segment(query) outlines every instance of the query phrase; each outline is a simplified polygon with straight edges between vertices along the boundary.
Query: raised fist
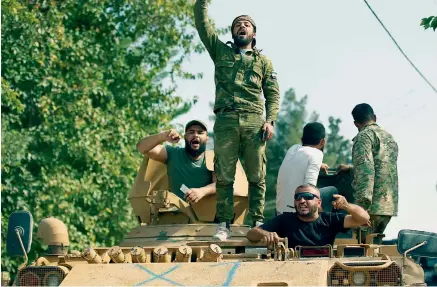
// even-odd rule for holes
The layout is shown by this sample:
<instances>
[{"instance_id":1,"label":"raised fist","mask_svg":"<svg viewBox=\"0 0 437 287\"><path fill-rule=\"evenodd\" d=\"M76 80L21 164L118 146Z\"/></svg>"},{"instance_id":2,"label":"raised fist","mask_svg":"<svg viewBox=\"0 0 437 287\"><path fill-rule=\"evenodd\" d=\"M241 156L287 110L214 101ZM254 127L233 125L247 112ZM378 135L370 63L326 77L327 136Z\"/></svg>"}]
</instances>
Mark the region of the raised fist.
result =
<instances>
[{"instance_id":1,"label":"raised fist","mask_svg":"<svg viewBox=\"0 0 437 287\"><path fill-rule=\"evenodd\" d=\"M333 204L333 205L335 209L341 209L345 210L349 207L349 203L348 202L344 196L338 194L334 194L333 197L337 199L331 203Z\"/></svg>"},{"instance_id":2,"label":"raised fist","mask_svg":"<svg viewBox=\"0 0 437 287\"><path fill-rule=\"evenodd\" d=\"M167 135L166 136L166 141L170 143L178 143L181 138L180 134L176 131L177 130L172 129L170 130L169 130Z\"/></svg>"}]
</instances>

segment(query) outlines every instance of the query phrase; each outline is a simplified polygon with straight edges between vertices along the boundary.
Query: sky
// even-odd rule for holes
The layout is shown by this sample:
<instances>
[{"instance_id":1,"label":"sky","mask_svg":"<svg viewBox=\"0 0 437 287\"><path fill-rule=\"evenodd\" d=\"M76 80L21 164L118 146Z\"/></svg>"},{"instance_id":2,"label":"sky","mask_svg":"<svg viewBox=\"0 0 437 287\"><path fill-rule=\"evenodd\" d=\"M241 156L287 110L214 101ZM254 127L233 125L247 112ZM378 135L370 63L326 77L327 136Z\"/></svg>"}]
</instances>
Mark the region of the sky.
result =
<instances>
[{"instance_id":1,"label":"sky","mask_svg":"<svg viewBox=\"0 0 437 287\"><path fill-rule=\"evenodd\" d=\"M339 0L334 1L298 0L239 0L213 0L209 8L209 15L219 27L228 27L236 16L243 14L251 15L257 26L257 46L270 58L277 73L282 96L290 88L294 88L298 97L308 96L307 110L319 112L322 123L327 124L329 115L342 118L341 134L351 140L357 133L350 112L357 103L367 102L373 107L379 124L393 134L399 145L398 167L399 171L399 216L392 219L386 230L386 238L395 238L400 229L416 229L437 232L437 141L437 113L433 112L437 104L437 95L415 71L398 50L363 1ZM437 31L425 30L419 24L422 18L437 14L437 0L368 0L369 3L405 52L432 84L437 88ZM213 112L209 103L214 101L214 66L208 54L193 55L185 65L186 70L195 73L203 72L203 79L194 81L179 81L177 94L188 100L196 94L200 99L190 112L175 119L175 124L183 124L194 117L203 120L212 128L213 124L208 118ZM225 42L232 39L229 33L220 37Z\"/></svg>"}]
</instances>

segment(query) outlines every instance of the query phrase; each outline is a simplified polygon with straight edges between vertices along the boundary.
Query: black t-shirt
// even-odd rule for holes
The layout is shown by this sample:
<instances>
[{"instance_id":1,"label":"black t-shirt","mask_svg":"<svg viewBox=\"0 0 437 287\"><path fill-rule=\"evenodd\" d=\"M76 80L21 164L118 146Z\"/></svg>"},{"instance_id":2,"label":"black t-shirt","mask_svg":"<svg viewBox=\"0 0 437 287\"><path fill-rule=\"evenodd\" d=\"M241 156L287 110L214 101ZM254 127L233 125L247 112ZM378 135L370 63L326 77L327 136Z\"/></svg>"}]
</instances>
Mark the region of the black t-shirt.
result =
<instances>
[{"instance_id":1,"label":"black t-shirt","mask_svg":"<svg viewBox=\"0 0 437 287\"><path fill-rule=\"evenodd\" d=\"M270 232L276 232L279 237L288 237L288 244L291 249L298 245L305 246L321 246L329 244L333 245L337 233L342 232L346 232L349 230L344 228L344 220L347 214L342 213L320 212L318 219L312 222L305 222L300 220L296 213L292 212L285 212L262 225L260 228Z\"/></svg>"}]
</instances>

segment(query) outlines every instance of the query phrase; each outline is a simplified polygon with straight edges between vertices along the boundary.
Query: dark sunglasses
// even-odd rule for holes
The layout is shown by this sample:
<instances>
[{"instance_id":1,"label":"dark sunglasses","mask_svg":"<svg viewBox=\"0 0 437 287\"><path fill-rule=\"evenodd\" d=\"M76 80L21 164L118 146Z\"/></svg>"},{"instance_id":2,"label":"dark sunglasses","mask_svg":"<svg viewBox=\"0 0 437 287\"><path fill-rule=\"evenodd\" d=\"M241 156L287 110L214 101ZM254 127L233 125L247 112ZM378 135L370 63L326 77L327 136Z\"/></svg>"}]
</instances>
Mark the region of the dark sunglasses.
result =
<instances>
[{"instance_id":1,"label":"dark sunglasses","mask_svg":"<svg viewBox=\"0 0 437 287\"><path fill-rule=\"evenodd\" d=\"M298 193L294 195L294 199L297 201L301 200L302 198L306 200L313 200L315 198L319 198L318 196L309 192L304 192L302 193Z\"/></svg>"}]
</instances>

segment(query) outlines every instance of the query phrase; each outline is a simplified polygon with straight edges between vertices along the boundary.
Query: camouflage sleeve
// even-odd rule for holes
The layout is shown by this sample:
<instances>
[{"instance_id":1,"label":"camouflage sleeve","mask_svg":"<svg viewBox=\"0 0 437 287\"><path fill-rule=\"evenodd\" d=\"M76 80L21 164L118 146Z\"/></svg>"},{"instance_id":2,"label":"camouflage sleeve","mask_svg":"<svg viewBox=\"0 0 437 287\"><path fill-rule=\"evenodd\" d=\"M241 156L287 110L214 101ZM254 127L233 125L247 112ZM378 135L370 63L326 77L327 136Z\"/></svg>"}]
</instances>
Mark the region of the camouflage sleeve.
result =
<instances>
[{"instance_id":1,"label":"camouflage sleeve","mask_svg":"<svg viewBox=\"0 0 437 287\"><path fill-rule=\"evenodd\" d=\"M374 163L372 151L372 140L367 134L361 133L357 137L353 146L352 156L354 169L353 170L353 179L352 186L355 191L356 204L360 205L362 207L367 210L369 209L372 203L374 183L374 176L375 172L374 167Z\"/></svg>"},{"instance_id":2,"label":"camouflage sleeve","mask_svg":"<svg viewBox=\"0 0 437 287\"><path fill-rule=\"evenodd\" d=\"M208 0L197 0L194 7L195 25L198 32L201 40L204 45L209 53L215 63L217 42L219 41L218 36L214 28L211 24L207 14L207 10Z\"/></svg>"},{"instance_id":3,"label":"camouflage sleeve","mask_svg":"<svg viewBox=\"0 0 437 287\"><path fill-rule=\"evenodd\" d=\"M263 93L265 98L266 116L266 122L270 122L276 120L279 107L280 96L276 73L274 71L273 66L270 60L266 58L266 61L264 73L262 85Z\"/></svg>"}]
</instances>

